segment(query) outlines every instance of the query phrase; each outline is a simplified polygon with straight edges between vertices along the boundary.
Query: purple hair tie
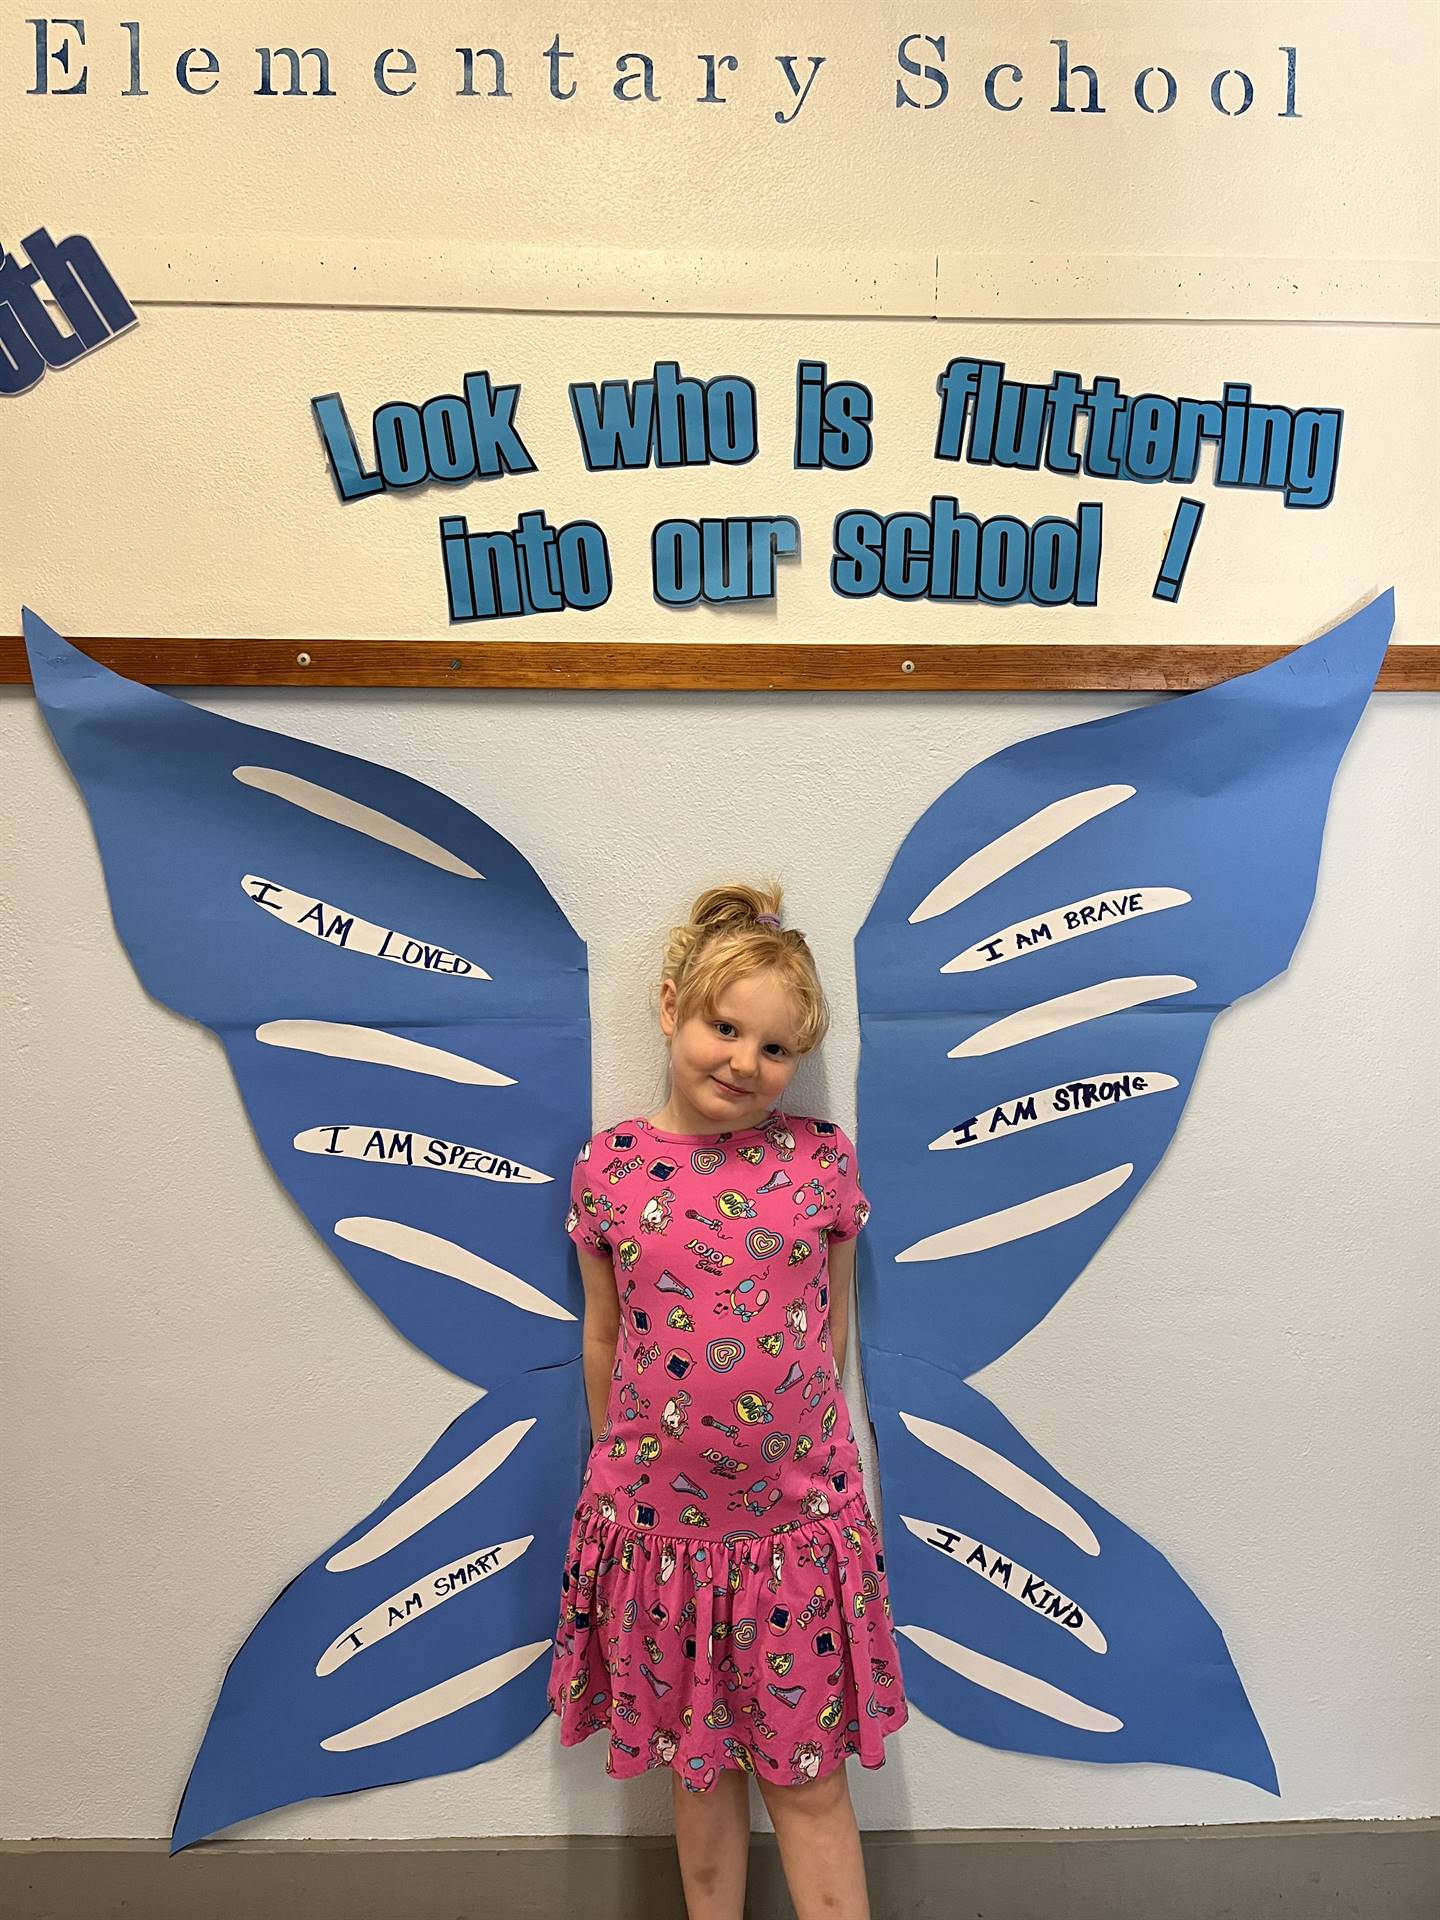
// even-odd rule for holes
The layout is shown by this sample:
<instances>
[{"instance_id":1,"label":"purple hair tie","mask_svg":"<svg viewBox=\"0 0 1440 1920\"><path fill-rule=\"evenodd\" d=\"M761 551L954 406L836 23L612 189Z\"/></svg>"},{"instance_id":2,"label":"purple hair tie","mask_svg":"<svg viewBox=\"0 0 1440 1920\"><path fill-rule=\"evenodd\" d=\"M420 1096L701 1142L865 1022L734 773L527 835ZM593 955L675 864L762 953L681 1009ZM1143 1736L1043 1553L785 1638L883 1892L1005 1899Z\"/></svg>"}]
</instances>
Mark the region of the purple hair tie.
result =
<instances>
[{"instance_id":1,"label":"purple hair tie","mask_svg":"<svg viewBox=\"0 0 1440 1920\"><path fill-rule=\"evenodd\" d=\"M756 924L769 926L778 930L781 926L781 922L778 916L772 913L767 912L757 915Z\"/></svg>"}]
</instances>

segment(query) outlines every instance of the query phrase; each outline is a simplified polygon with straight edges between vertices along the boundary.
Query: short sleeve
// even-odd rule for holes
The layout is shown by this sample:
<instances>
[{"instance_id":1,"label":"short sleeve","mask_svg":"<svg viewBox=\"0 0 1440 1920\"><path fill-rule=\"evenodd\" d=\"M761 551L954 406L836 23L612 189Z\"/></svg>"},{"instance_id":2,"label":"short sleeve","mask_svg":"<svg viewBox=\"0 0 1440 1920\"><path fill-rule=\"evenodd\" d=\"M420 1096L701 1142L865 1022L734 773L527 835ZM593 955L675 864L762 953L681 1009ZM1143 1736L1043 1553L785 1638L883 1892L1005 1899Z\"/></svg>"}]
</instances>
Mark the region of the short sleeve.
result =
<instances>
[{"instance_id":1,"label":"short sleeve","mask_svg":"<svg viewBox=\"0 0 1440 1920\"><path fill-rule=\"evenodd\" d=\"M838 1155L833 1171L837 1193L835 1222L826 1229L830 1240L853 1239L864 1228L870 1212L869 1202L861 1186L855 1147L848 1135L837 1126L835 1132Z\"/></svg>"},{"instance_id":2,"label":"short sleeve","mask_svg":"<svg viewBox=\"0 0 1440 1920\"><path fill-rule=\"evenodd\" d=\"M566 1232L579 1250L598 1255L610 1254L611 1249L605 1232L614 1222L608 1201L597 1194L592 1187L591 1176L594 1163L591 1153L593 1141L589 1141L578 1153L572 1167L569 1208L566 1221Z\"/></svg>"}]
</instances>

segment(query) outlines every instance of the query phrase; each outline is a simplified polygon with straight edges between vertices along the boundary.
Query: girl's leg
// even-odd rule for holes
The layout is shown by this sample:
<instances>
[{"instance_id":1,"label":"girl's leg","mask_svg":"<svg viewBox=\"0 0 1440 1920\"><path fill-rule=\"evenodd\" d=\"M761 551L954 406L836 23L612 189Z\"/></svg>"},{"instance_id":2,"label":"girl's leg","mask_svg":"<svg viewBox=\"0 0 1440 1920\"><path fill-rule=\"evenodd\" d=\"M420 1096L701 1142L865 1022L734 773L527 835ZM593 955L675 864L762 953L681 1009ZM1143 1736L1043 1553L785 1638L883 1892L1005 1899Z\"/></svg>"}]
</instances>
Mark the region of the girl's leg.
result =
<instances>
[{"instance_id":1,"label":"girl's leg","mask_svg":"<svg viewBox=\"0 0 1440 1920\"><path fill-rule=\"evenodd\" d=\"M843 1764L821 1778L801 1785L783 1785L756 1775L774 1826L785 1876L797 1920L869 1920L870 1911L860 1839L849 1794L847 1771Z\"/></svg>"},{"instance_id":2,"label":"girl's leg","mask_svg":"<svg viewBox=\"0 0 1440 1920\"><path fill-rule=\"evenodd\" d=\"M742 1920L745 1895L750 1829L748 1775L737 1768L721 1769L713 1787L702 1793L687 1789L678 1771L672 1770L672 1793L676 1842L689 1920Z\"/></svg>"}]
</instances>

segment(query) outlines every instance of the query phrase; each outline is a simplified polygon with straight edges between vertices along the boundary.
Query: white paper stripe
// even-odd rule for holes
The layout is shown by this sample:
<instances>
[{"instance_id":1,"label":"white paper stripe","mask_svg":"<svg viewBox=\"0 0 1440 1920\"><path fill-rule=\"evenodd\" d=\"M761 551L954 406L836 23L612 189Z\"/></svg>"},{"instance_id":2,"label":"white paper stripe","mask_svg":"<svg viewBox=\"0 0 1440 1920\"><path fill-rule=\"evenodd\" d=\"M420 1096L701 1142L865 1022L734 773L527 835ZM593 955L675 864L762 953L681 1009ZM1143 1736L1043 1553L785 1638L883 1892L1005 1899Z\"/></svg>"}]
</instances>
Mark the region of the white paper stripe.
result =
<instances>
[{"instance_id":1,"label":"white paper stripe","mask_svg":"<svg viewBox=\"0 0 1440 1920\"><path fill-rule=\"evenodd\" d=\"M1086 1519L1073 1505L1004 1454L954 1428L900 1410L899 1418L913 1435L932 1450L986 1482L1001 1495L1062 1534L1087 1554L1099 1555L1100 1542Z\"/></svg>"},{"instance_id":2,"label":"white paper stripe","mask_svg":"<svg viewBox=\"0 0 1440 1920\"><path fill-rule=\"evenodd\" d=\"M522 1309L550 1319L573 1321L576 1316L527 1281L448 1239L397 1220L366 1216L355 1216L336 1221L334 1231L342 1238L490 1293Z\"/></svg>"},{"instance_id":3,"label":"white paper stripe","mask_svg":"<svg viewBox=\"0 0 1440 1920\"><path fill-rule=\"evenodd\" d=\"M1103 1111L1110 1111L1135 1099L1177 1088L1175 1077L1147 1069L1142 1072L1115 1070L1088 1076L1023 1095L1015 1096L977 1113L930 1142L929 1151L960 1150L996 1141L1041 1125ZM1111 1097L1084 1104L1084 1093L1098 1094L1107 1089ZM1063 1094L1066 1102L1062 1107L1057 1098Z\"/></svg>"},{"instance_id":4,"label":"white paper stripe","mask_svg":"<svg viewBox=\"0 0 1440 1920\"><path fill-rule=\"evenodd\" d=\"M1108 1651L1106 1638L1093 1619L1072 1599L1044 1577L1001 1554L997 1549L945 1524L900 1515L908 1530L943 1558L970 1572L987 1586L996 1589L1100 1655ZM1071 1625L1065 1616L1072 1611L1080 1616L1078 1624ZM1026 1587L1035 1589L1035 1599L1026 1599Z\"/></svg>"},{"instance_id":5,"label":"white paper stripe","mask_svg":"<svg viewBox=\"0 0 1440 1920\"><path fill-rule=\"evenodd\" d=\"M332 1752L348 1752L381 1744L454 1713L490 1695L535 1663L554 1644L549 1639L519 1646L400 1701L369 1718L320 1741L323 1749Z\"/></svg>"},{"instance_id":6,"label":"white paper stripe","mask_svg":"<svg viewBox=\"0 0 1440 1920\"><path fill-rule=\"evenodd\" d=\"M458 1054L377 1028L315 1019L281 1019L267 1022L256 1028L256 1039L266 1044L428 1075L463 1084L490 1086L516 1086L515 1079Z\"/></svg>"},{"instance_id":7,"label":"white paper stripe","mask_svg":"<svg viewBox=\"0 0 1440 1920\"><path fill-rule=\"evenodd\" d=\"M498 1469L535 1424L534 1417L513 1421L388 1512L363 1534L333 1554L325 1563L327 1572L347 1572L373 1561L407 1540L464 1499Z\"/></svg>"},{"instance_id":8,"label":"white paper stripe","mask_svg":"<svg viewBox=\"0 0 1440 1920\"><path fill-rule=\"evenodd\" d=\"M896 1630L950 1670L993 1693L1000 1695L1058 1722L1087 1732L1112 1733L1122 1729L1123 1721L1023 1669L1004 1663L936 1632L920 1626L899 1626Z\"/></svg>"},{"instance_id":9,"label":"white paper stripe","mask_svg":"<svg viewBox=\"0 0 1440 1920\"><path fill-rule=\"evenodd\" d=\"M332 947L377 958L443 977L487 981L492 977L475 962L443 946L369 921L331 903L253 874L245 874L240 882L247 898L281 922Z\"/></svg>"},{"instance_id":10,"label":"white paper stripe","mask_svg":"<svg viewBox=\"0 0 1440 1920\"><path fill-rule=\"evenodd\" d=\"M967 1058L985 1055L1128 1008L1193 990L1197 982L1185 976L1148 975L1115 978L1017 1010L982 1028L948 1052L948 1058Z\"/></svg>"},{"instance_id":11,"label":"white paper stripe","mask_svg":"<svg viewBox=\"0 0 1440 1920\"><path fill-rule=\"evenodd\" d=\"M316 1664L315 1675L323 1678L345 1665L349 1660L404 1627L426 1616L457 1594L467 1592L509 1567L527 1551L535 1536L530 1535L473 1551L419 1576L358 1619L337 1636Z\"/></svg>"},{"instance_id":12,"label":"white paper stripe","mask_svg":"<svg viewBox=\"0 0 1440 1920\"><path fill-rule=\"evenodd\" d=\"M942 965L940 971L945 974L988 970L995 966L1149 914L1189 903L1192 897L1183 890L1166 887L1118 888L1031 915L978 941Z\"/></svg>"},{"instance_id":13,"label":"white paper stripe","mask_svg":"<svg viewBox=\"0 0 1440 1920\"><path fill-rule=\"evenodd\" d=\"M421 1133L358 1122L317 1126L297 1133L292 1143L297 1150L319 1156L347 1158L369 1165L437 1171L484 1179L508 1186L549 1184L554 1176L491 1150Z\"/></svg>"},{"instance_id":14,"label":"white paper stripe","mask_svg":"<svg viewBox=\"0 0 1440 1920\"><path fill-rule=\"evenodd\" d=\"M424 834L382 812L352 798L294 774L265 766L241 765L232 769L233 777L248 786L267 793L314 814L361 833L448 872L473 880L485 877L470 864Z\"/></svg>"},{"instance_id":15,"label":"white paper stripe","mask_svg":"<svg viewBox=\"0 0 1440 1920\"><path fill-rule=\"evenodd\" d=\"M1060 1225L1101 1203L1128 1179L1134 1168L1130 1162L1075 1183L1043 1193L1010 1207L966 1221L923 1238L895 1255L896 1264L961 1256L988 1250Z\"/></svg>"},{"instance_id":16,"label":"white paper stripe","mask_svg":"<svg viewBox=\"0 0 1440 1920\"><path fill-rule=\"evenodd\" d=\"M940 880L908 916L911 924L927 920L952 909L1070 833L1134 795L1136 789L1127 785L1113 785L1086 791L1055 801L977 850Z\"/></svg>"}]
</instances>

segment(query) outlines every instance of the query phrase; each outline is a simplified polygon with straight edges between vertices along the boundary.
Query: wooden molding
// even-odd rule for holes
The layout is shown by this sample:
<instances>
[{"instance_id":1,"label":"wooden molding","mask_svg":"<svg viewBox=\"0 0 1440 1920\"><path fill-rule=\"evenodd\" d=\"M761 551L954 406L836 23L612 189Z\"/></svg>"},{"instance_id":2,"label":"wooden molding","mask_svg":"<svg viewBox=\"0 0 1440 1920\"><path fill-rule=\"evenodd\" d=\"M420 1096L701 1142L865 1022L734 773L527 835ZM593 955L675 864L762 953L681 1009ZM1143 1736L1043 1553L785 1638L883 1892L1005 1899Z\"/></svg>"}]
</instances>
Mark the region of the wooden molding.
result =
<instances>
[{"instance_id":1,"label":"wooden molding","mask_svg":"<svg viewBox=\"0 0 1440 1920\"><path fill-rule=\"evenodd\" d=\"M884 642L845 644L581 642L89 637L74 635L75 644L117 673L152 685L439 687L518 689L884 692L899 691L1186 691L1208 686L1279 659L1294 649L1261 645L928 643L905 647ZM1391 644L1376 685L1380 691L1440 690L1440 644ZM0 684L28 683L28 661L20 637L0 637Z\"/></svg>"}]
</instances>

